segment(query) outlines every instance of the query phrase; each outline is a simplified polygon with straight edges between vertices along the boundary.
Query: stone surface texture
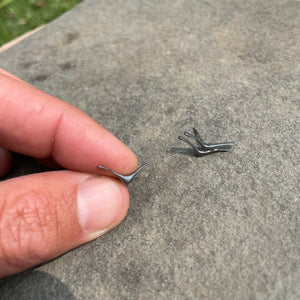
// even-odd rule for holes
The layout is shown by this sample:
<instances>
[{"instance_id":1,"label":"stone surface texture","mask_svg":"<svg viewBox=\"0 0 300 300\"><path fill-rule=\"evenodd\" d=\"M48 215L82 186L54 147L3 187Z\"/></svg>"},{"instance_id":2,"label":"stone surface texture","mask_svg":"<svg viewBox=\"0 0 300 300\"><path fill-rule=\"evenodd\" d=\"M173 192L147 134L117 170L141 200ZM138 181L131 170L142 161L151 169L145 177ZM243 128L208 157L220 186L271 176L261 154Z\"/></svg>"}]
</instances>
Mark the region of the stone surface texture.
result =
<instances>
[{"instance_id":1,"label":"stone surface texture","mask_svg":"<svg viewBox=\"0 0 300 300\"><path fill-rule=\"evenodd\" d=\"M130 185L131 205L127 218L113 231L50 262L32 270L3 280L0 284L0 299L300 299L300 205L299 201L300 83L300 1L292 0L213 0L110 0L86 0L75 8L7 51L0 54L0 66L39 88L80 108L123 141L136 153L141 164L150 160L151 164ZM186 145L176 138L185 131L192 132L192 127L196 127L206 141L235 141L235 147L228 153L218 153L200 158L193 156ZM19 168L14 171L13 176L37 171L39 167L27 162L21 156Z\"/></svg>"}]
</instances>

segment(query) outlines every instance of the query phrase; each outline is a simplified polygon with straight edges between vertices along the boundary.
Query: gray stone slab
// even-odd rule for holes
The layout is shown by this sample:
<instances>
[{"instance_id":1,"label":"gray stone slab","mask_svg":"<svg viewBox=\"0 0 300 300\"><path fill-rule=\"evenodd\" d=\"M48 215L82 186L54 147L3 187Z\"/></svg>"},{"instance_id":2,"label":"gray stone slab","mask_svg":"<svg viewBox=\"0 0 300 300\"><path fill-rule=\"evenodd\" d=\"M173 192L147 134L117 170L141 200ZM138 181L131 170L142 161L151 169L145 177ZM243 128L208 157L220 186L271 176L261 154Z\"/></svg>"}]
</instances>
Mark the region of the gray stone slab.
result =
<instances>
[{"instance_id":1,"label":"gray stone slab","mask_svg":"<svg viewBox=\"0 0 300 300\"><path fill-rule=\"evenodd\" d=\"M299 163L300 1L291 0L242 1L238 0L195 1L123 0L106 1L86 0L74 9L7 51L0 54L0 65L4 68L39 88L80 108L126 143L137 155L141 163L151 161L151 165L141 173L130 187L131 205L127 218L114 230L102 237L38 268L7 279L0 285L0 294L3 299L229 299L300 299ZM236 145L231 152L197 158L179 148L187 148L176 136L196 126L207 141L235 141ZM37 167L20 159L20 167L14 171L16 175L36 171Z\"/></svg>"}]
</instances>

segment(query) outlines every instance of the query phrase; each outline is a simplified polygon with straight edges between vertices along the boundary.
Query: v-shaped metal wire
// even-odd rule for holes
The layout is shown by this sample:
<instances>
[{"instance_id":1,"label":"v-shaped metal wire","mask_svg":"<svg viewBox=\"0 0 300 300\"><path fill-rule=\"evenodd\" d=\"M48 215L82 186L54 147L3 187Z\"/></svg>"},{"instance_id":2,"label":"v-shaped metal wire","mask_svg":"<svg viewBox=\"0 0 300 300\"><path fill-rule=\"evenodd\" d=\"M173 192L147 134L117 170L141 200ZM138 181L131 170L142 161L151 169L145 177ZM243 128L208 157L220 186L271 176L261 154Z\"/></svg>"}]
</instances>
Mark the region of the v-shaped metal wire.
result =
<instances>
[{"instance_id":1,"label":"v-shaped metal wire","mask_svg":"<svg viewBox=\"0 0 300 300\"><path fill-rule=\"evenodd\" d=\"M115 172L110 169L103 166L96 166L100 169L106 170L117 176L117 177L127 185L131 183L134 178L143 168L149 164L149 163L150 162L146 163L140 167L134 172L132 174L126 175L122 175Z\"/></svg>"}]
</instances>

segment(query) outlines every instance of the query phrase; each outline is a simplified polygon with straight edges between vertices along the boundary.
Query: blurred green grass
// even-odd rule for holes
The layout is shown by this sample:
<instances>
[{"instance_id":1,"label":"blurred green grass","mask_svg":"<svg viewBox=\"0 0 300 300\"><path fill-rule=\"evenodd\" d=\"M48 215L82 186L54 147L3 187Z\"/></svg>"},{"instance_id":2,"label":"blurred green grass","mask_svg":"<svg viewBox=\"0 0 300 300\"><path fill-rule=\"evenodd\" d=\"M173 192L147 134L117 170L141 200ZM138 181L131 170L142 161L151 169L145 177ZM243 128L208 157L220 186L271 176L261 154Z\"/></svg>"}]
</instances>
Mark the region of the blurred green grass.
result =
<instances>
[{"instance_id":1,"label":"blurred green grass","mask_svg":"<svg viewBox=\"0 0 300 300\"><path fill-rule=\"evenodd\" d=\"M47 23L54 19L70 9L83 0L61 0L63 1L55 0L0 0L0 46L29 31L39 26Z\"/></svg>"}]
</instances>

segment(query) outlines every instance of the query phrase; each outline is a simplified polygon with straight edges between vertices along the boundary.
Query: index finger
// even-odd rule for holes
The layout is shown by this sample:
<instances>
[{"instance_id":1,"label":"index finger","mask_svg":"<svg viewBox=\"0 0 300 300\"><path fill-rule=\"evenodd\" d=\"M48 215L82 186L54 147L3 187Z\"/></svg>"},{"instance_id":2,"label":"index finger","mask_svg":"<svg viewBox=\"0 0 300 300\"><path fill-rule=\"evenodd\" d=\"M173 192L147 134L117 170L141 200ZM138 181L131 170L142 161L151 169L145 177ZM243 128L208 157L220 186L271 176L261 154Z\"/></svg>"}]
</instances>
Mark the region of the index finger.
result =
<instances>
[{"instance_id":1,"label":"index finger","mask_svg":"<svg viewBox=\"0 0 300 300\"><path fill-rule=\"evenodd\" d=\"M37 158L42 158L51 157L60 165L65 168L80 171L92 173L97 172L97 165L102 165L121 173L127 174L133 172L137 167L137 159L134 153L124 144L83 112L69 104L43 92L24 82L0 71L0 146L10 150Z\"/></svg>"}]
</instances>

